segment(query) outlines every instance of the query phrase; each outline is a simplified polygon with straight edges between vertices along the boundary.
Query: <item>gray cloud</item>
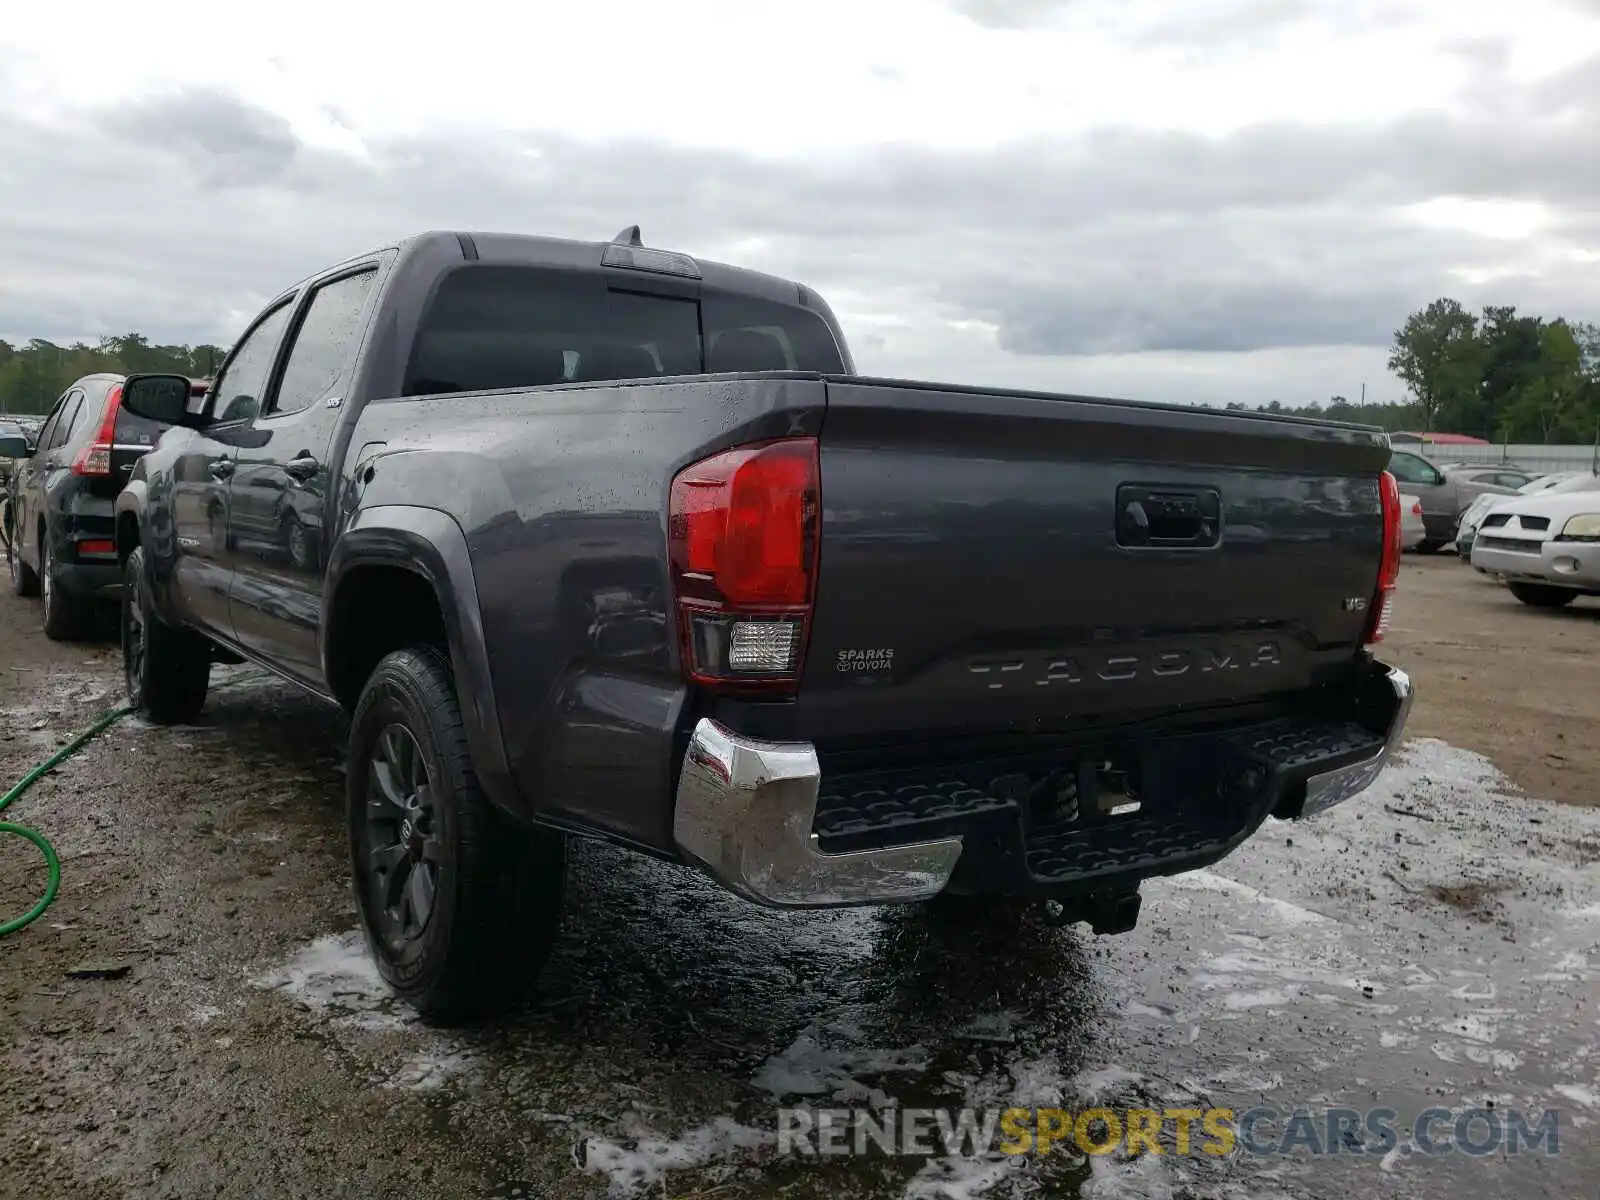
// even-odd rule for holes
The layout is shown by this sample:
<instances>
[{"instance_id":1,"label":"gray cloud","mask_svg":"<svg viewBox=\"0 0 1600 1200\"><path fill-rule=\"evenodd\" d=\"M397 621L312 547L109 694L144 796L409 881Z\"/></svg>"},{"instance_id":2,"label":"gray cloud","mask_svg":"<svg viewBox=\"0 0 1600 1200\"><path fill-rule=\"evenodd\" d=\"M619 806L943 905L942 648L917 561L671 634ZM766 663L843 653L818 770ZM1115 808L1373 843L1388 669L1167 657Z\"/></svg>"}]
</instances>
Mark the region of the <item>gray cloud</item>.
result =
<instances>
[{"instance_id":1,"label":"gray cloud","mask_svg":"<svg viewBox=\"0 0 1600 1200\"><path fill-rule=\"evenodd\" d=\"M798 276L825 291L918 296L949 318L993 322L1003 348L1025 356L1181 351L1245 351L1298 346L1383 345L1409 310L1440 294L1554 310L1592 292L1592 265L1551 259L1543 275L1473 288L1452 272L1498 270L1515 247L1462 232L1422 228L1397 210L1439 196L1532 200L1556 206L1560 233L1593 238L1600 174L1600 61L1529 88L1502 78L1495 54L1477 51L1498 101L1465 115L1419 114L1376 127L1315 128L1265 123L1220 139L1116 129L969 154L898 147L800 164L636 143L585 144L549 137L490 134L371 142L360 158L301 143L285 121L228 96L191 90L49 126L0 111L10 184L0 199L0 331L62 338L140 329L161 340L228 339L266 298L299 276L368 246L426 228L504 229L598 239L637 221L650 242Z\"/></svg>"},{"instance_id":2,"label":"gray cloud","mask_svg":"<svg viewBox=\"0 0 1600 1200\"><path fill-rule=\"evenodd\" d=\"M106 130L123 136L135 145L171 152L181 159L198 178L213 186L260 184L283 179L292 167L298 143L287 119L255 107L233 96L202 89L189 89L146 97L104 115Z\"/></svg>"},{"instance_id":3,"label":"gray cloud","mask_svg":"<svg viewBox=\"0 0 1600 1200\"><path fill-rule=\"evenodd\" d=\"M957 0L954 8L978 23L987 27L1017 29L1033 27L1047 22L1067 8L1072 0Z\"/></svg>"},{"instance_id":4,"label":"gray cloud","mask_svg":"<svg viewBox=\"0 0 1600 1200\"><path fill-rule=\"evenodd\" d=\"M1415 5L1394 2L1381 11L1342 0L1170 0L1161 3L1100 4L1090 0L955 0L955 10L989 28L1021 30L1057 26L1105 33L1131 46L1191 52L1196 59L1213 60L1220 50L1268 43L1287 28L1316 20L1339 28L1386 26L1406 23L1416 17Z\"/></svg>"}]
</instances>

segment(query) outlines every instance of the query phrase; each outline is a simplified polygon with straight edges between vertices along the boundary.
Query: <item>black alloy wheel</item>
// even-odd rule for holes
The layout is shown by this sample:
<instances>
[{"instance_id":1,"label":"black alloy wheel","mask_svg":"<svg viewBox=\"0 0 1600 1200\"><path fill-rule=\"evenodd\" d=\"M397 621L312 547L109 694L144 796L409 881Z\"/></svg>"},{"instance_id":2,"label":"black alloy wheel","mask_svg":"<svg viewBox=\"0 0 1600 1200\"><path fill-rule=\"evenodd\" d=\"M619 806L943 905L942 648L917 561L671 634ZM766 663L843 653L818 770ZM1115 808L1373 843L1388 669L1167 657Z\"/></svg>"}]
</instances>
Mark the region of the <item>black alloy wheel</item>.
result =
<instances>
[{"instance_id":1,"label":"black alloy wheel","mask_svg":"<svg viewBox=\"0 0 1600 1200\"><path fill-rule=\"evenodd\" d=\"M401 723L390 723L380 733L369 764L365 821L366 881L378 927L377 932L390 954L401 955L423 935L433 914L440 881L440 822L434 785L422 750L413 734Z\"/></svg>"}]
</instances>

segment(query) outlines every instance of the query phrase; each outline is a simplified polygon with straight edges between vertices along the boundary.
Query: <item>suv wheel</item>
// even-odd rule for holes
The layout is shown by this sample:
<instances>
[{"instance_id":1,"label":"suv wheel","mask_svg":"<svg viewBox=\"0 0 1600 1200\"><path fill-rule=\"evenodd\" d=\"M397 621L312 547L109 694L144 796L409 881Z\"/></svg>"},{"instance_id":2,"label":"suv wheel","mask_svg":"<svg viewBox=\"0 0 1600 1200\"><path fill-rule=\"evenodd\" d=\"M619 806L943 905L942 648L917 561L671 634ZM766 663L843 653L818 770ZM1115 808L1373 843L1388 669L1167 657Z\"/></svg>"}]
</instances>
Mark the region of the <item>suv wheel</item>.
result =
<instances>
[{"instance_id":1,"label":"suv wheel","mask_svg":"<svg viewBox=\"0 0 1600 1200\"><path fill-rule=\"evenodd\" d=\"M1573 602L1579 593L1572 589L1540 584L1513 582L1508 587L1513 596L1526 605L1538 608L1553 608L1562 607Z\"/></svg>"},{"instance_id":2,"label":"suv wheel","mask_svg":"<svg viewBox=\"0 0 1600 1200\"><path fill-rule=\"evenodd\" d=\"M22 559L19 538L8 535L7 544L8 572L13 592L18 596L29 597L37 595L39 588L39 580L36 574Z\"/></svg>"},{"instance_id":3,"label":"suv wheel","mask_svg":"<svg viewBox=\"0 0 1600 1200\"><path fill-rule=\"evenodd\" d=\"M65 640L81 636L88 616L88 604L83 600L63 592L58 579L56 557L51 538L47 530L41 539L39 583L43 612L43 631L51 640Z\"/></svg>"},{"instance_id":4,"label":"suv wheel","mask_svg":"<svg viewBox=\"0 0 1600 1200\"><path fill-rule=\"evenodd\" d=\"M378 664L365 686L352 719L347 768L347 811L354 887L366 937L381 975L397 993L429 1018L446 1021L493 1014L513 1005L548 958L557 934L564 879L565 837L557 831L516 828L489 805L472 768L448 658L438 649L420 646L391 653Z\"/></svg>"},{"instance_id":5,"label":"suv wheel","mask_svg":"<svg viewBox=\"0 0 1600 1200\"><path fill-rule=\"evenodd\" d=\"M191 723L203 707L208 687L211 658L209 645L195 633L168 625L154 612L146 578L143 548L135 548L124 563L121 602L121 643L128 703L153 722L160 724Z\"/></svg>"}]
</instances>

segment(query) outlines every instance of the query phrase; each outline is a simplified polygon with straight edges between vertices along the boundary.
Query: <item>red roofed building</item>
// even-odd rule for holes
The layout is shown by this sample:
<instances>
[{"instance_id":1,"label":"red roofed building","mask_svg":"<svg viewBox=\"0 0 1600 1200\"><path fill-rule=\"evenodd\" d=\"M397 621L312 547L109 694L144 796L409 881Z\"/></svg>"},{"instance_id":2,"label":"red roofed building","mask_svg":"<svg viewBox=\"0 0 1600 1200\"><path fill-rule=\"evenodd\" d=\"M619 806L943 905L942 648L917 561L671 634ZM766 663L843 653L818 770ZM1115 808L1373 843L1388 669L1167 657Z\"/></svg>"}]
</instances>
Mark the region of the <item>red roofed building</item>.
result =
<instances>
[{"instance_id":1,"label":"red roofed building","mask_svg":"<svg viewBox=\"0 0 1600 1200\"><path fill-rule=\"evenodd\" d=\"M1460 434L1437 432L1429 433L1407 432L1397 432L1390 435L1391 443L1413 443L1437 445L1493 445L1485 439Z\"/></svg>"}]
</instances>

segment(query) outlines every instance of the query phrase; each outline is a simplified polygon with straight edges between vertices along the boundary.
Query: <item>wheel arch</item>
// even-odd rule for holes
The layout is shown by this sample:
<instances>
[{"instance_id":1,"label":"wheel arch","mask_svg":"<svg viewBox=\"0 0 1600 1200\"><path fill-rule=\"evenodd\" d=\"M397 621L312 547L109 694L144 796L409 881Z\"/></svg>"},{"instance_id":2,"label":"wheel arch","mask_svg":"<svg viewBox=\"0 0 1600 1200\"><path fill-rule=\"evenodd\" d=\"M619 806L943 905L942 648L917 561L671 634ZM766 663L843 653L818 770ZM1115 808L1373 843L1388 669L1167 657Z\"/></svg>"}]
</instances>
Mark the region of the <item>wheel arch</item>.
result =
<instances>
[{"instance_id":1,"label":"wheel arch","mask_svg":"<svg viewBox=\"0 0 1600 1200\"><path fill-rule=\"evenodd\" d=\"M143 480L134 480L127 484L117 497L114 508L116 549L119 563L125 563L132 552L140 543L142 518L146 495Z\"/></svg>"},{"instance_id":2,"label":"wheel arch","mask_svg":"<svg viewBox=\"0 0 1600 1200\"><path fill-rule=\"evenodd\" d=\"M360 511L332 548L324 589L319 650L329 690L347 710L352 710L370 673L385 654L414 642L437 644L448 653L475 771L489 799L509 816L523 821L529 817L509 770L494 691L475 581L466 539L457 522L439 510L403 505L382 505Z\"/></svg>"}]
</instances>

